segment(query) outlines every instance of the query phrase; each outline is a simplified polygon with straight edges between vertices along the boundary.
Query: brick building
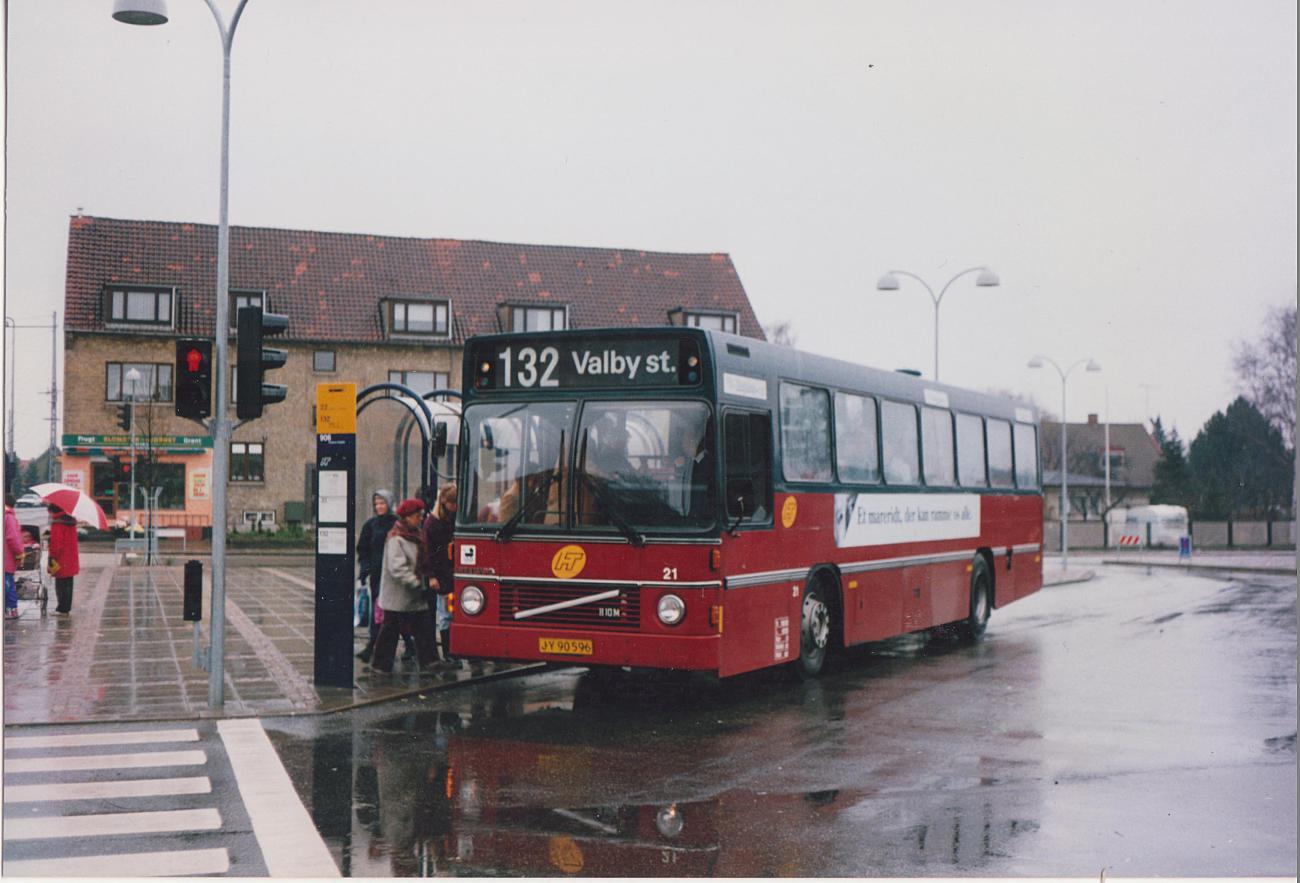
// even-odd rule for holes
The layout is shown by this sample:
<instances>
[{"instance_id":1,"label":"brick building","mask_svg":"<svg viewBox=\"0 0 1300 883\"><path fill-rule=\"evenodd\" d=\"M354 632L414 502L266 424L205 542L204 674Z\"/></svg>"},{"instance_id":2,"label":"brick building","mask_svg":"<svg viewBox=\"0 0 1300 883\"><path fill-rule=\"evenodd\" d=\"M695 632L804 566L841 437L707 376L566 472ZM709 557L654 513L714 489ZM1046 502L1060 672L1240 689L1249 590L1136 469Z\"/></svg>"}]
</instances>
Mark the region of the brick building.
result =
<instances>
[{"instance_id":1,"label":"brick building","mask_svg":"<svg viewBox=\"0 0 1300 883\"><path fill-rule=\"evenodd\" d=\"M762 338L761 330L732 262L726 254L691 254L231 227L229 363L233 366L236 307L252 303L289 317L288 334L268 342L289 351L288 364L267 377L288 387L288 398L233 432L228 512L234 529L260 519L280 523L309 519L315 442L315 386L323 382L356 382L359 388L392 379L421 391L458 386L462 343L473 334L547 329L698 324ZM176 338L213 336L217 228L211 225L77 216L70 220L65 312L64 481L87 488L106 510L120 518L128 493L112 458L130 461L129 437L117 424L119 407L131 399L130 371L140 374L134 388L136 447L138 481L159 489L159 522L196 529L211 526L212 438L201 425L175 416L173 382ZM408 483L403 408L368 408L358 429L360 498L377 485L402 491Z\"/></svg>"}]
</instances>

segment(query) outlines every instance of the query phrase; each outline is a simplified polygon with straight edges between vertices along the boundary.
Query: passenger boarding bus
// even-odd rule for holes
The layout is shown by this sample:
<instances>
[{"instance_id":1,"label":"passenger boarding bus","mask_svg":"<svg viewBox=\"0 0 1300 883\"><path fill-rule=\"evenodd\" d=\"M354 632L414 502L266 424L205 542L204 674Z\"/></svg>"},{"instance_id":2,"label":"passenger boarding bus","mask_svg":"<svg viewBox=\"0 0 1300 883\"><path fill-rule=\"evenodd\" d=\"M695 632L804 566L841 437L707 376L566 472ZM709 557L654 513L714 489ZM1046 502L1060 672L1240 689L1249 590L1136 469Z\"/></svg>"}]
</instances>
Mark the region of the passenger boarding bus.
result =
<instances>
[{"instance_id":1,"label":"passenger boarding bus","mask_svg":"<svg viewBox=\"0 0 1300 883\"><path fill-rule=\"evenodd\" d=\"M828 650L941 626L973 640L983 633L991 611L1041 588L1042 517L1036 412L1016 402L715 331L677 327L495 335L471 338L465 346L460 503L452 557L456 573L451 648L458 656L705 671L727 676L787 662L808 677L820 673Z\"/></svg>"}]
</instances>

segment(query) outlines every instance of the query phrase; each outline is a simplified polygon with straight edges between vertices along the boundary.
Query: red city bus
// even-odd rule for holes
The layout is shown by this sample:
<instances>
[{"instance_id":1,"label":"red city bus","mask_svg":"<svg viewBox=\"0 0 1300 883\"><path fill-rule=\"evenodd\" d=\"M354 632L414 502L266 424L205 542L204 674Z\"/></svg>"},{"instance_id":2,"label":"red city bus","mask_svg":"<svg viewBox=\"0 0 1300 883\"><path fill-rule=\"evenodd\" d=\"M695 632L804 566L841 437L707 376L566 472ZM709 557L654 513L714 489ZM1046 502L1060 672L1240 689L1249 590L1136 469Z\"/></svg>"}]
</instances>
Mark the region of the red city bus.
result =
<instances>
[{"instance_id":1,"label":"red city bus","mask_svg":"<svg viewBox=\"0 0 1300 883\"><path fill-rule=\"evenodd\" d=\"M727 676L789 662L809 677L819 673L829 649L942 626L974 640L983 633L991 611L1041 588L1042 516L1036 412L1013 401L851 364L720 332L677 327L494 335L471 338L465 347L460 506L453 553L456 577L451 647L459 656L708 671Z\"/></svg>"}]
</instances>

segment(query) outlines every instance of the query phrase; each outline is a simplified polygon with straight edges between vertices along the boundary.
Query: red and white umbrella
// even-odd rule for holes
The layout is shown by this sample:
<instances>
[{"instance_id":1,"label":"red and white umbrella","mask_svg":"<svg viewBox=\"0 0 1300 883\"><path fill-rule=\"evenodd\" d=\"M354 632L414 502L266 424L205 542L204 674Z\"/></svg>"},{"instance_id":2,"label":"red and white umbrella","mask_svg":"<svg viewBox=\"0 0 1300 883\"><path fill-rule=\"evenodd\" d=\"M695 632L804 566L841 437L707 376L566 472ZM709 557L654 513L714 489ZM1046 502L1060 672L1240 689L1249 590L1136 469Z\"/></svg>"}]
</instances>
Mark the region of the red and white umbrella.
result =
<instances>
[{"instance_id":1,"label":"red and white umbrella","mask_svg":"<svg viewBox=\"0 0 1300 883\"><path fill-rule=\"evenodd\" d=\"M55 505L76 519L102 530L108 530L108 520L102 509L94 500L79 489L60 483L46 483L32 486L29 491L38 495L48 504Z\"/></svg>"}]
</instances>

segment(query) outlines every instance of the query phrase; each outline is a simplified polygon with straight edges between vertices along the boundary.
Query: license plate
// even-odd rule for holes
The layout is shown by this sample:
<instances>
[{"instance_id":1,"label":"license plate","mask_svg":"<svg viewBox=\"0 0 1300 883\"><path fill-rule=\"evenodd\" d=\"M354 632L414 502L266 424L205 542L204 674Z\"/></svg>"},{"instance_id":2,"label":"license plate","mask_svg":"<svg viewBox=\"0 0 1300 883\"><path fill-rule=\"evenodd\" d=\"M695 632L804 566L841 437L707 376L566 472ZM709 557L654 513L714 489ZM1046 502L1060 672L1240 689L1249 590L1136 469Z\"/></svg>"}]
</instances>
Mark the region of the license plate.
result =
<instances>
[{"instance_id":1,"label":"license plate","mask_svg":"<svg viewBox=\"0 0 1300 883\"><path fill-rule=\"evenodd\" d=\"M589 656L593 654L593 641L585 639L570 639L548 638L539 638L539 652L546 654L563 655Z\"/></svg>"}]
</instances>

